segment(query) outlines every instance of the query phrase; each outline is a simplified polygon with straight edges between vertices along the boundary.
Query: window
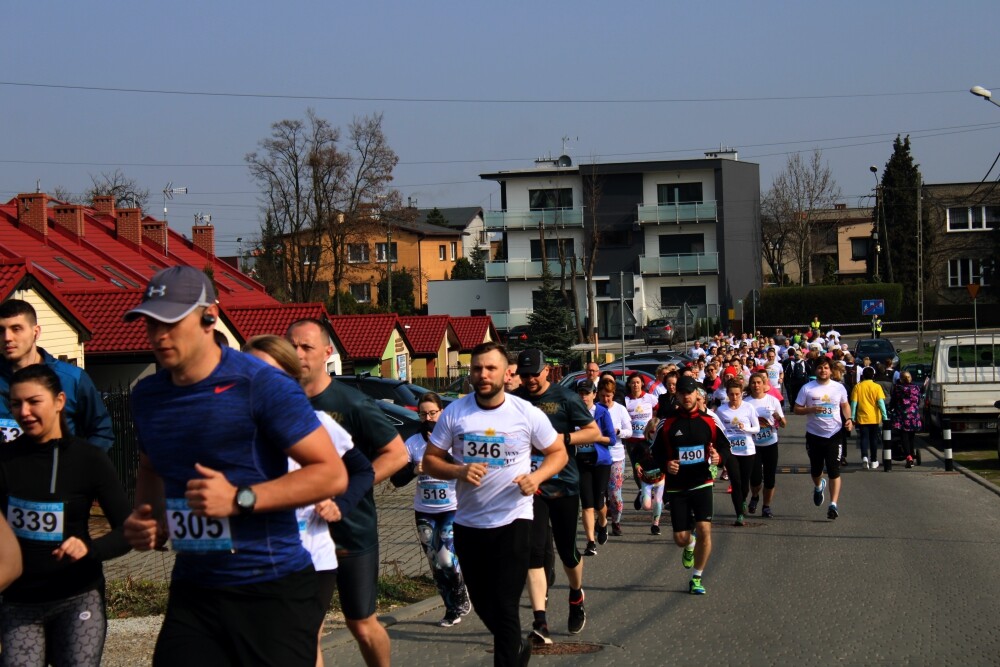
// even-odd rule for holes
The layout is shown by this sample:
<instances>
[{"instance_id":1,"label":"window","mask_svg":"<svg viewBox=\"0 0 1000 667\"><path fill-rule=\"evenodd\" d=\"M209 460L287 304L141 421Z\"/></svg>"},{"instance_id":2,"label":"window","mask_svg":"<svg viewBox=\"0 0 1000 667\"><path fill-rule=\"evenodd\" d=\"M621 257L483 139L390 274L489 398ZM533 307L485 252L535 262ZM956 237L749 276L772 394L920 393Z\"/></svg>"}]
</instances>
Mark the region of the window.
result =
<instances>
[{"instance_id":1,"label":"window","mask_svg":"<svg viewBox=\"0 0 1000 667\"><path fill-rule=\"evenodd\" d=\"M451 261L456 261L457 257L457 242L450 242L450 257Z\"/></svg>"},{"instance_id":2,"label":"window","mask_svg":"<svg viewBox=\"0 0 1000 667\"><path fill-rule=\"evenodd\" d=\"M310 246L301 246L300 250L302 259L304 265L311 265L319 263L321 247L317 245L312 245Z\"/></svg>"},{"instance_id":3,"label":"window","mask_svg":"<svg viewBox=\"0 0 1000 667\"><path fill-rule=\"evenodd\" d=\"M1000 366L1000 345L992 345L988 343L970 345L955 345L948 349L948 368L988 368Z\"/></svg>"},{"instance_id":4,"label":"window","mask_svg":"<svg viewBox=\"0 0 1000 667\"><path fill-rule=\"evenodd\" d=\"M348 263L365 263L369 261L369 246L365 243L352 243L348 245Z\"/></svg>"},{"instance_id":5,"label":"window","mask_svg":"<svg viewBox=\"0 0 1000 667\"><path fill-rule=\"evenodd\" d=\"M357 302L362 303L369 303L371 300L371 287L369 283L351 283L349 286L350 292Z\"/></svg>"},{"instance_id":6,"label":"window","mask_svg":"<svg viewBox=\"0 0 1000 667\"><path fill-rule=\"evenodd\" d=\"M529 190L529 205L531 210L564 209L573 209L573 196L572 188L556 188L554 189L545 189Z\"/></svg>"},{"instance_id":7,"label":"window","mask_svg":"<svg viewBox=\"0 0 1000 667\"><path fill-rule=\"evenodd\" d=\"M701 253L705 252L703 234L663 234L658 236L659 242L659 255L664 256L682 254Z\"/></svg>"},{"instance_id":8,"label":"window","mask_svg":"<svg viewBox=\"0 0 1000 667\"><path fill-rule=\"evenodd\" d=\"M850 237L851 249L851 261L863 261L868 258L870 243L870 237Z\"/></svg>"},{"instance_id":9,"label":"window","mask_svg":"<svg viewBox=\"0 0 1000 667\"><path fill-rule=\"evenodd\" d=\"M90 281L95 281L94 277L63 257L55 257L54 259L82 277Z\"/></svg>"},{"instance_id":10,"label":"window","mask_svg":"<svg viewBox=\"0 0 1000 667\"><path fill-rule=\"evenodd\" d=\"M391 259L387 261L386 251L386 243L376 243L376 262L385 263L388 261L394 262L398 262L397 245L394 241L391 245Z\"/></svg>"},{"instance_id":11,"label":"window","mask_svg":"<svg viewBox=\"0 0 1000 667\"><path fill-rule=\"evenodd\" d=\"M660 286L660 306L661 310L672 306L682 306L685 302L690 306L707 304L706 296L707 292L705 285L693 285L691 286Z\"/></svg>"},{"instance_id":12,"label":"window","mask_svg":"<svg viewBox=\"0 0 1000 667\"><path fill-rule=\"evenodd\" d=\"M972 207L951 207L947 209L947 228L948 232L957 231L978 231L994 229L1000 225L1000 206L976 206Z\"/></svg>"},{"instance_id":13,"label":"window","mask_svg":"<svg viewBox=\"0 0 1000 667\"><path fill-rule=\"evenodd\" d=\"M662 184L657 184L657 194L658 204L672 204L703 203L703 184L700 182L684 183Z\"/></svg>"},{"instance_id":14,"label":"window","mask_svg":"<svg viewBox=\"0 0 1000 667\"><path fill-rule=\"evenodd\" d=\"M948 287L964 287L970 284L974 284L987 285L983 270L983 262L978 259L951 259L948 263Z\"/></svg>"},{"instance_id":15,"label":"window","mask_svg":"<svg viewBox=\"0 0 1000 667\"><path fill-rule=\"evenodd\" d=\"M446 259L446 246L444 245L439 245L439 260L441 261L445 261Z\"/></svg>"},{"instance_id":16,"label":"window","mask_svg":"<svg viewBox=\"0 0 1000 667\"><path fill-rule=\"evenodd\" d=\"M573 239L545 239L545 256L546 260L551 261L558 260L560 256L559 251L561 245L565 257L575 257L575 248ZM541 244L539 239L531 239L530 244L531 261L538 261L542 260Z\"/></svg>"}]
</instances>

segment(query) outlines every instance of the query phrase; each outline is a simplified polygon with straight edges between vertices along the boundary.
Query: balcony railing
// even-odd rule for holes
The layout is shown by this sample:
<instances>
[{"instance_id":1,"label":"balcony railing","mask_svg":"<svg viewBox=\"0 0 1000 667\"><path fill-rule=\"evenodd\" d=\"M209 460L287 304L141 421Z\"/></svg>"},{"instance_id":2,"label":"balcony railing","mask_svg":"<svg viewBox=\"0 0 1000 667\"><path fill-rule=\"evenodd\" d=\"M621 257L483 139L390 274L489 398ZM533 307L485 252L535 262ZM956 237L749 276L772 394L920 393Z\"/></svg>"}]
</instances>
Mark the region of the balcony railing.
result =
<instances>
[{"instance_id":1,"label":"balcony railing","mask_svg":"<svg viewBox=\"0 0 1000 667\"><path fill-rule=\"evenodd\" d=\"M640 256L640 273L644 275L661 275L710 274L718 273L718 252L698 253L669 255L650 257Z\"/></svg>"},{"instance_id":2,"label":"balcony railing","mask_svg":"<svg viewBox=\"0 0 1000 667\"><path fill-rule=\"evenodd\" d=\"M513 327L528 324L528 316L532 311L529 309L515 309L507 311L487 311L487 315L490 316L495 327L500 330L508 330Z\"/></svg>"},{"instance_id":3,"label":"balcony railing","mask_svg":"<svg viewBox=\"0 0 1000 667\"><path fill-rule=\"evenodd\" d=\"M484 223L487 230L529 230L538 229L540 224L548 228L583 227L583 208L577 208L573 209L518 210L498 211L489 211L484 213Z\"/></svg>"},{"instance_id":4,"label":"balcony railing","mask_svg":"<svg viewBox=\"0 0 1000 667\"><path fill-rule=\"evenodd\" d=\"M717 222L717 205L715 200L696 203L664 204L638 204L638 221L642 224L663 224L670 223L677 224L685 222Z\"/></svg>"},{"instance_id":5,"label":"balcony railing","mask_svg":"<svg viewBox=\"0 0 1000 667\"><path fill-rule=\"evenodd\" d=\"M517 280L542 279L542 261L512 259L514 260L490 262L485 265L487 280ZM582 260L569 258L566 262L566 276L572 275L572 266L570 262L576 261L576 274L582 278L584 272ZM558 260L548 260L547 264L554 279L562 275L562 266Z\"/></svg>"}]
</instances>

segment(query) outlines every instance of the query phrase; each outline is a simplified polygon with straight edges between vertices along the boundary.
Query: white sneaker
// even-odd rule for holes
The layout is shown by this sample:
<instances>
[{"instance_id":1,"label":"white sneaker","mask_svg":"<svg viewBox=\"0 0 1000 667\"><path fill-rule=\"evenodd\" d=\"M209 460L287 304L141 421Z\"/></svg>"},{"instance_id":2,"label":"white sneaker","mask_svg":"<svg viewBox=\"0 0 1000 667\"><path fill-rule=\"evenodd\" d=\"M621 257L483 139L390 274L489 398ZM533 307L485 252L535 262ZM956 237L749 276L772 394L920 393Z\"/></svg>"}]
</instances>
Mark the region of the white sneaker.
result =
<instances>
[{"instance_id":1,"label":"white sneaker","mask_svg":"<svg viewBox=\"0 0 1000 667\"><path fill-rule=\"evenodd\" d=\"M870 468L869 458L867 457L863 457L862 460L862 464L863 468L868 469Z\"/></svg>"},{"instance_id":2,"label":"white sneaker","mask_svg":"<svg viewBox=\"0 0 1000 667\"><path fill-rule=\"evenodd\" d=\"M879 467L879 463L877 459L871 462L871 469L876 469Z\"/></svg>"}]
</instances>

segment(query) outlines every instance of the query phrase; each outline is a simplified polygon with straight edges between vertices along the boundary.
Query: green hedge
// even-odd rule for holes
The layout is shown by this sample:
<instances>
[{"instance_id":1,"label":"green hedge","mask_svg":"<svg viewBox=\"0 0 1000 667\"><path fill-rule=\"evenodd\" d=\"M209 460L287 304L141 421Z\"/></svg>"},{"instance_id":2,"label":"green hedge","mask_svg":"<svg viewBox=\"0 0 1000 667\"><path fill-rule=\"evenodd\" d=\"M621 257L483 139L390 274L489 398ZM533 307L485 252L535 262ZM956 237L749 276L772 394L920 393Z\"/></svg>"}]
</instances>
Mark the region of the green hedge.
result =
<instances>
[{"instance_id":1,"label":"green hedge","mask_svg":"<svg viewBox=\"0 0 1000 667\"><path fill-rule=\"evenodd\" d=\"M758 328L763 330L777 326L788 326L807 327L815 315L819 315L824 328L829 324L863 322L871 319L861 313L861 300L884 299L886 308L883 320L898 319L901 313L903 298L903 288L902 284L874 283L857 285L816 285L796 287L776 287L762 290L757 315Z\"/></svg>"}]
</instances>

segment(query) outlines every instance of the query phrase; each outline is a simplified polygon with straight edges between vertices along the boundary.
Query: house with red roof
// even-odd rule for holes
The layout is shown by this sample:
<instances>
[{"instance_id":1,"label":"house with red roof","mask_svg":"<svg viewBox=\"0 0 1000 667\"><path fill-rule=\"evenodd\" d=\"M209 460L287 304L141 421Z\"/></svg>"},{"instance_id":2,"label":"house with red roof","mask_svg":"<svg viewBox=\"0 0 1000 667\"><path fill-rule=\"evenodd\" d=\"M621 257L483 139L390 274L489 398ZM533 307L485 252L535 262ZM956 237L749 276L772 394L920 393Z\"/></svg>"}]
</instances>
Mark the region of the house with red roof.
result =
<instances>
[{"instance_id":1,"label":"house with red roof","mask_svg":"<svg viewBox=\"0 0 1000 667\"><path fill-rule=\"evenodd\" d=\"M437 315L433 316L403 316L399 318L413 351L412 364L412 377L446 377L449 373L449 367L457 367L460 342L451 322L451 318L446 315Z\"/></svg>"},{"instance_id":2,"label":"house with red roof","mask_svg":"<svg viewBox=\"0 0 1000 667\"><path fill-rule=\"evenodd\" d=\"M500 340L490 316L486 315L479 316L456 316L450 318L452 326L459 340L459 364L467 366L471 363L471 352L478 345L484 342Z\"/></svg>"},{"instance_id":3,"label":"house with red roof","mask_svg":"<svg viewBox=\"0 0 1000 667\"><path fill-rule=\"evenodd\" d=\"M232 322L239 336L244 342L254 336L268 334L284 336L290 325L300 320L311 319L323 322L329 327L331 321L322 303L292 303L267 306L232 308L225 311ZM328 372L338 375L342 373L342 356L344 351L336 335L332 336L334 351L327 361Z\"/></svg>"},{"instance_id":4,"label":"house with red roof","mask_svg":"<svg viewBox=\"0 0 1000 667\"><path fill-rule=\"evenodd\" d=\"M345 354L343 369L344 374L369 374L382 377L407 380L411 378L411 370L410 366L413 349L407 338L402 324L396 314L370 314L366 315L351 315L331 316L330 321L334 334Z\"/></svg>"}]
</instances>

